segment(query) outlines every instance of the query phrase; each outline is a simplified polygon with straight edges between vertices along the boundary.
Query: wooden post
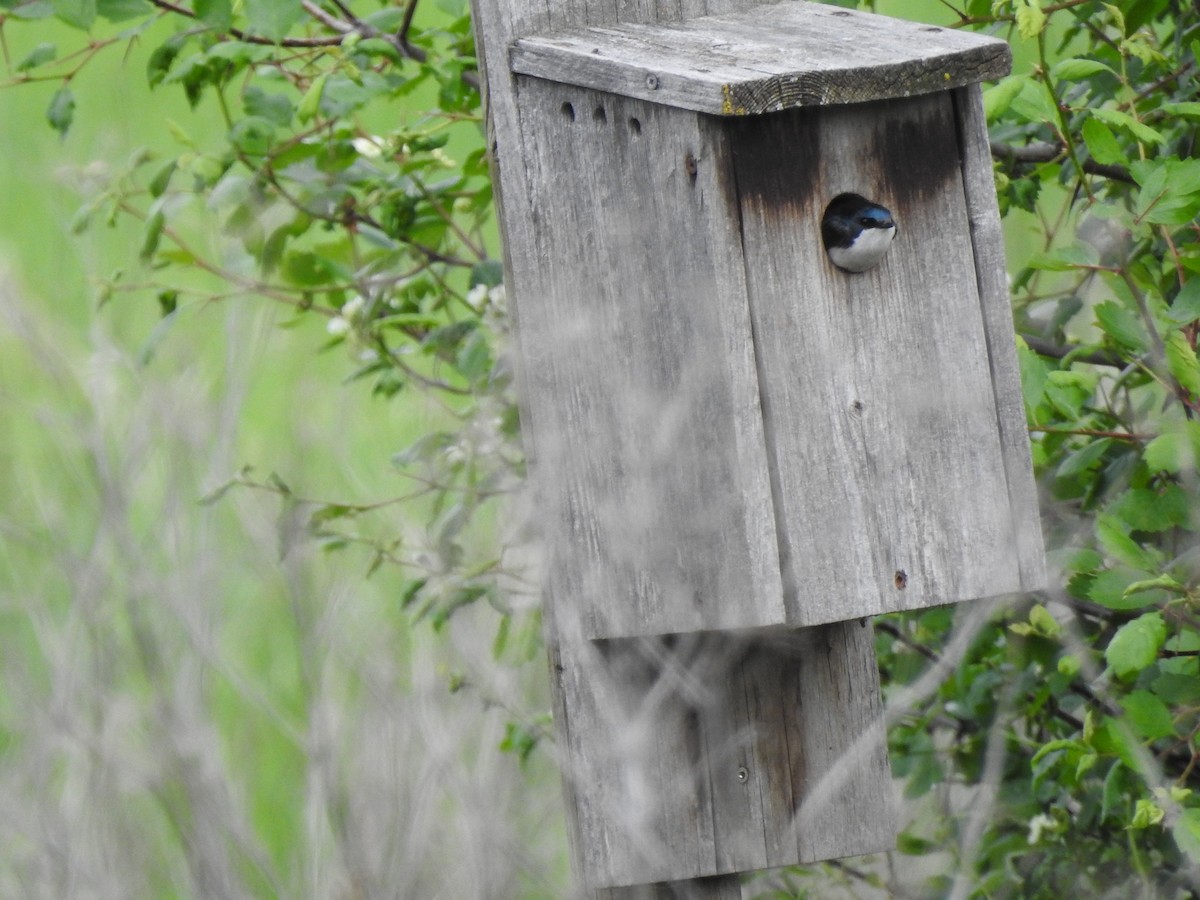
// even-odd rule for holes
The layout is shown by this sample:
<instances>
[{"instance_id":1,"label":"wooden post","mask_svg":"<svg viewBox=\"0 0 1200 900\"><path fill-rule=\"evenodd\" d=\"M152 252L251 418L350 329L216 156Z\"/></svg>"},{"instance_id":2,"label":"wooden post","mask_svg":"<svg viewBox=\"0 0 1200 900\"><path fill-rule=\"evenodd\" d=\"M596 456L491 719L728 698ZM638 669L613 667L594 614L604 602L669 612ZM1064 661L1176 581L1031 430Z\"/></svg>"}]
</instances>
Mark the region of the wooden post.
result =
<instances>
[{"instance_id":1,"label":"wooden post","mask_svg":"<svg viewBox=\"0 0 1200 900\"><path fill-rule=\"evenodd\" d=\"M538 499L545 548L546 634L573 852L580 880L597 897L735 897L737 872L885 850L892 842L891 786L869 615L1036 588L1043 565L995 212L976 82L1008 71L1008 47L994 40L792 0L473 0L521 375L523 427ZM821 211L842 190L886 201L900 223L895 245L878 268L852 277L829 264L818 236Z\"/></svg>"}]
</instances>

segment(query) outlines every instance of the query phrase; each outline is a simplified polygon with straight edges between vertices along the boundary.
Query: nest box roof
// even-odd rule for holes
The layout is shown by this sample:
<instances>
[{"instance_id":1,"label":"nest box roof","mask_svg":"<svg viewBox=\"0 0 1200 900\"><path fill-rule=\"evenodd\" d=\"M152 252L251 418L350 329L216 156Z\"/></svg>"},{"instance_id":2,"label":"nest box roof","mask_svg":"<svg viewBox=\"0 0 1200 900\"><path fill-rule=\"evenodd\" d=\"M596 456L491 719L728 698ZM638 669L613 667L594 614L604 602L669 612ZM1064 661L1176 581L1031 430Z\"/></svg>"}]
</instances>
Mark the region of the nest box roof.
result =
<instances>
[{"instance_id":1,"label":"nest box roof","mask_svg":"<svg viewBox=\"0 0 1200 900\"><path fill-rule=\"evenodd\" d=\"M716 115L752 115L802 106L845 104L931 93L1005 76L1011 68L1011 51L1004 41L976 34L798 0L787 0L732 14L704 16L669 24L622 23L604 27L581 26L516 40L510 50L510 68L517 73Z\"/></svg>"}]
</instances>

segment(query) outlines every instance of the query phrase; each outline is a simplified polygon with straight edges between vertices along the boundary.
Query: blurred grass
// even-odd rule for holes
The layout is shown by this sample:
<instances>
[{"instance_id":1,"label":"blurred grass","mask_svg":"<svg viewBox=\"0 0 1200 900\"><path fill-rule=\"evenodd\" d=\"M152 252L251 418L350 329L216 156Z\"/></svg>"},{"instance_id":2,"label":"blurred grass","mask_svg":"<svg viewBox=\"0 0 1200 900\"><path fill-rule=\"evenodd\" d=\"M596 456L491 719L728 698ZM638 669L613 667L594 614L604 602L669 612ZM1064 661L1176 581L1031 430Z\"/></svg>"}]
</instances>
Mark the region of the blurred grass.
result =
<instances>
[{"instance_id":1,"label":"blurred grass","mask_svg":"<svg viewBox=\"0 0 1200 900\"><path fill-rule=\"evenodd\" d=\"M0 89L0 422L0 897L559 897L566 880L557 775L544 763L521 772L514 757L497 752L506 722L543 708L545 687L489 657L495 615L464 611L442 635L412 625L397 605L403 573L385 567L367 581L365 550L326 555L296 535L297 520L270 494L236 489L211 506L197 501L247 465L278 475L306 496L371 503L412 489L390 468L390 456L428 428L437 414L416 401L382 402L363 384L339 384L352 367L340 351L321 355L323 321L278 328L291 313L251 301L202 304L186 308L146 362L141 357L160 317L151 299L119 296L97 311L94 284L120 266L135 267L141 229L125 220L73 236L69 224L97 165L119 166L135 152L170 148L169 119L199 138L220 135L213 110L189 111L180 91L148 91L142 71L153 37L126 58L107 52L72 83L79 100L74 124L64 141L44 121L52 84ZM65 26L6 22L7 58L15 62L40 41L77 39ZM403 535L421 528L397 507L377 526ZM487 689L450 695L452 676Z\"/></svg>"}]
</instances>

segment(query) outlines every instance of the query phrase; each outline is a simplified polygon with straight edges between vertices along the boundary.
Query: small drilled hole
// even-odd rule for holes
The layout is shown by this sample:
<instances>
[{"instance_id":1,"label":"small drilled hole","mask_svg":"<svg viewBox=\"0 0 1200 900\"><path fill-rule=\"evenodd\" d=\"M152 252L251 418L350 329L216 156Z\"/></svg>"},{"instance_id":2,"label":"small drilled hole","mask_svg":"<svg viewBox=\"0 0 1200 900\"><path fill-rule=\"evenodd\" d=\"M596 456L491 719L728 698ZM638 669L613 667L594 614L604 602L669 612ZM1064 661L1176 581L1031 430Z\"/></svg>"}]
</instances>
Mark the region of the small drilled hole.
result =
<instances>
[{"instance_id":1,"label":"small drilled hole","mask_svg":"<svg viewBox=\"0 0 1200 900\"><path fill-rule=\"evenodd\" d=\"M641 134L642 127L640 121L636 118L631 117L629 120L629 125L630 129L635 136Z\"/></svg>"},{"instance_id":2,"label":"small drilled hole","mask_svg":"<svg viewBox=\"0 0 1200 900\"><path fill-rule=\"evenodd\" d=\"M597 123L604 124L607 122L607 117L606 110L601 106L597 106L593 112L593 118Z\"/></svg>"},{"instance_id":3,"label":"small drilled hole","mask_svg":"<svg viewBox=\"0 0 1200 900\"><path fill-rule=\"evenodd\" d=\"M561 112L569 121L575 121L575 111L573 105L569 102L564 102L561 107Z\"/></svg>"}]
</instances>

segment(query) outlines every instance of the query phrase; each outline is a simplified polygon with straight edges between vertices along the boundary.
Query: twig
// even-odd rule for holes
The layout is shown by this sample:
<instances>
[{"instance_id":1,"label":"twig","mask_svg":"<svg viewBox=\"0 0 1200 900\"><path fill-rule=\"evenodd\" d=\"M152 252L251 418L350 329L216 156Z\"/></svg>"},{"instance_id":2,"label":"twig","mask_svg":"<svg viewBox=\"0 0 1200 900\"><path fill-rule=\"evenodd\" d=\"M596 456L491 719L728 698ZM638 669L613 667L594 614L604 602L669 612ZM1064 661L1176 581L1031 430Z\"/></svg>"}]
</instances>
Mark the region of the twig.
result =
<instances>
[{"instance_id":1,"label":"twig","mask_svg":"<svg viewBox=\"0 0 1200 900\"><path fill-rule=\"evenodd\" d=\"M1058 161L1067 155L1067 149L1061 144L1045 142L1039 142L1021 146L1010 145L998 142L990 142L990 148L993 158L1016 163L1042 163ZM1137 184L1127 169L1123 166L1102 164L1090 159L1080 162L1080 167L1085 173L1129 184Z\"/></svg>"},{"instance_id":2,"label":"twig","mask_svg":"<svg viewBox=\"0 0 1200 900\"><path fill-rule=\"evenodd\" d=\"M1074 356L1081 348L1070 345L1060 345L1035 335L1022 333L1021 337L1030 348L1040 355L1060 360L1070 356L1077 361L1120 369L1124 368L1127 363L1114 354L1101 351L1096 351L1083 355Z\"/></svg>"},{"instance_id":3,"label":"twig","mask_svg":"<svg viewBox=\"0 0 1200 900\"><path fill-rule=\"evenodd\" d=\"M1063 428L1044 426L1028 426L1029 433L1044 433L1085 436L1123 440L1133 442L1147 442L1154 439L1155 435L1129 432L1099 430L1082 428Z\"/></svg>"}]
</instances>

